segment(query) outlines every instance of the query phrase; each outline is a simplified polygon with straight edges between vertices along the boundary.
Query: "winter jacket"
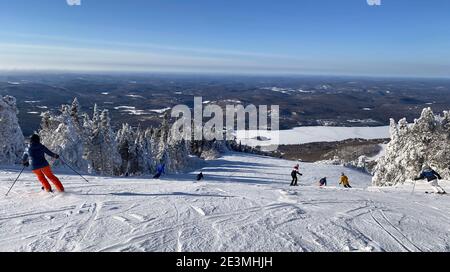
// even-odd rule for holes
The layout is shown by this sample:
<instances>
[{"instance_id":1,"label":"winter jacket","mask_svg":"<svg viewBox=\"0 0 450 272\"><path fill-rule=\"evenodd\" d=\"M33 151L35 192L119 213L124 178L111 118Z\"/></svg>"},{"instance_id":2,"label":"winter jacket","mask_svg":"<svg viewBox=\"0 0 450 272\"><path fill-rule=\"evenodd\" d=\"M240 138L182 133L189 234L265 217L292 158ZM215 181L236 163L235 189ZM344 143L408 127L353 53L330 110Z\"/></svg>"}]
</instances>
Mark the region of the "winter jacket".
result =
<instances>
[{"instance_id":1,"label":"winter jacket","mask_svg":"<svg viewBox=\"0 0 450 272\"><path fill-rule=\"evenodd\" d=\"M32 143L27 149L24 154L22 160L24 162L30 161L31 169L34 170L40 169L49 166L49 164L45 157L45 154L52 157L56 158L58 157L55 153L51 152L48 148L43 145L39 143Z\"/></svg>"},{"instance_id":2,"label":"winter jacket","mask_svg":"<svg viewBox=\"0 0 450 272\"><path fill-rule=\"evenodd\" d=\"M196 180L197 178L197 182L198 181L202 180L204 177L202 173L199 173L197 176Z\"/></svg>"},{"instance_id":3,"label":"winter jacket","mask_svg":"<svg viewBox=\"0 0 450 272\"><path fill-rule=\"evenodd\" d=\"M297 171L299 170L294 168L291 173L291 175L293 178L298 176L297 175L303 176L302 175L299 171Z\"/></svg>"},{"instance_id":4,"label":"winter jacket","mask_svg":"<svg viewBox=\"0 0 450 272\"><path fill-rule=\"evenodd\" d=\"M326 178L322 178L321 180L320 178L319 184L322 186L326 185L325 186L327 185L327 181Z\"/></svg>"},{"instance_id":5,"label":"winter jacket","mask_svg":"<svg viewBox=\"0 0 450 272\"><path fill-rule=\"evenodd\" d=\"M415 178L415 180L419 180L424 179L426 178L428 182L430 182L437 179L442 179L440 175L435 171L431 169L427 169L429 170L424 170L420 175L419 177Z\"/></svg>"},{"instance_id":6,"label":"winter jacket","mask_svg":"<svg viewBox=\"0 0 450 272\"><path fill-rule=\"evenodd\" d=\"M344 176L341 176L339 184L342 184L344 186L348 186L349 184L349 180L347 176L343 175Z\"/></svg>"},{"instance_id":7,"label":"winter jacket","mask_svg":"<svg viewBox=\"0 0 450 272\"><path fill-rule=\"evenodd\" d=\"M157 173L161 174L165 174L165 164L161 164L163 165L159 165L157 168Z\"/></svg>"}]
</instances>

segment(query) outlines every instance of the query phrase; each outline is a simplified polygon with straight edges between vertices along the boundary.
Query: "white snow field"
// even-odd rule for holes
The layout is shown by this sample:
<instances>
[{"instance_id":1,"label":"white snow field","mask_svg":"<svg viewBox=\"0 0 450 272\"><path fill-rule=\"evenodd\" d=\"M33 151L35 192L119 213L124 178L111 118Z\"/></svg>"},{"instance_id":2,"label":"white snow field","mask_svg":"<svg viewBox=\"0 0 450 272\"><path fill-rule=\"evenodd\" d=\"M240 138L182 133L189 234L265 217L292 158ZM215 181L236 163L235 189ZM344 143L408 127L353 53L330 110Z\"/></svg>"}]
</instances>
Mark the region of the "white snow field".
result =
<instances>
[{"instance_id":1,"label":"white snow field","mask_svg":"<svg viewBox=\"0 0 450 272\"><path fill-rule=\"evenodd\" d=\"M291 145L303 144L315 142L327 142L340 141L357 138L366 139L377 139L390 138L389 126L368 127L342 127L320 126L307 126L305 127L297 127L292 129L276 131L254 130L237 131L236 134L237 140L246 145L251 146L264 146L276 144ZM259 140L257 136L261 137Z\"/></svg>"},{"instance_id":2,"label":"white snow field","mask_svg":"<svg viewBox=\"0 0 450 272\"><path fill-rule=\"evenodd\" d=\"M295 162L247 154L230 153L219 159L206 161L202 170L207 180L194 183L195 173L165 176L162 180L153 180L147 177L110 178L88 176L89 184L69 172L55 171L66 187L67 193L54 195L40 192L40 185L29 171L25 173L8 196L4 195L19 171L1 168L0 173L0 251L290 251L450 251L450 197L424 193L428 188L426 182L419 182L411 195L412 184L389 188L378 188L370 187L371 176L339 166L301 163L300 168L304 175L300 178L298 187L290 187L290 171ZM344 189L337 186L338 177L343 170L347 173L354 188ZM328 177L328 188L319 188L315 182L323 176ZM444 182L446 189L450 189L450 183Z\"/></svg>"}]
</instances>

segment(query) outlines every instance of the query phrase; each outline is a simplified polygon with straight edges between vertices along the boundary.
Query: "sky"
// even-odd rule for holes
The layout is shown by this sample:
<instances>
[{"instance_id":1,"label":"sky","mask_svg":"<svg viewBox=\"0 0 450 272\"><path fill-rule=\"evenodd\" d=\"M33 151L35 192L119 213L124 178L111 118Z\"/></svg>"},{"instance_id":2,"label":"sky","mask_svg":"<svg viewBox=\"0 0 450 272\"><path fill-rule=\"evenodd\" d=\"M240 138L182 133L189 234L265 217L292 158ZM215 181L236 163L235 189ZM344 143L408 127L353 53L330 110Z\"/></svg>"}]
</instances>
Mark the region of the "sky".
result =
<instances>
[{"instance_id":1,"label":"sky","mask_svg":"<svg viewBox=\"0 0 450 272\"><path fill-rule=\"evenodd\" d=\"M0 0L0 70L21 71L145 72L249 74L353 75L378 76L450 77L450 0L382 0L379 6L369 6L366 0L81 0L81 5L68 5L67 0Z\"/></svg>"}]
</instances>

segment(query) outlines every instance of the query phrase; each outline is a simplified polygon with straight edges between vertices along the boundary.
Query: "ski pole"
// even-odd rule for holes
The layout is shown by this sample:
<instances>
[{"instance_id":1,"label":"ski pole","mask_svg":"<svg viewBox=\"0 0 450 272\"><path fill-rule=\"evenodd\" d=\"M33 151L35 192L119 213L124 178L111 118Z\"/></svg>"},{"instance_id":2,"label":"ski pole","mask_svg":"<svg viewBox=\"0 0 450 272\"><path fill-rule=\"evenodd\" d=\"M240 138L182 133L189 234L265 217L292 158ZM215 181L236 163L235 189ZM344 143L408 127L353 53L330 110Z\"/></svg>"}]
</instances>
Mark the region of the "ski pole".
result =
<instances>
[{"instance_id":1,"label":"ski pole","mask_svg":"<svg viewBox=\"0 0 450 272\"><path fill-rule=\"evenodd\" d=\"M24 166L16 179L8 191L5 196L7 196L11 190L14 186L15 184L18 180L25 169L26 167Z\"/></svg>"},{"instance_id":2,"label":"ski pole","mask_svg":"<svg viewBox=\"0 0 450 272\"><path fill-rule=\"evenodd\" d=\"M62 162L66 165L74 172L78 175L84 180L88 183L90 182L83 176L68 164L65 162L65 158L61 156L60 159L61 157Z\"/></svg>"},{"instance_id":3,"label":"ski pole","mask_svg":"<svg viewBox=\"0 0 450 272\"><path fill-rule=\"evenodd\" d=\"M414 180L413 190L412 190L411 194L413 194L414 193L417 180Z\"/></svg>"}]
</instances>

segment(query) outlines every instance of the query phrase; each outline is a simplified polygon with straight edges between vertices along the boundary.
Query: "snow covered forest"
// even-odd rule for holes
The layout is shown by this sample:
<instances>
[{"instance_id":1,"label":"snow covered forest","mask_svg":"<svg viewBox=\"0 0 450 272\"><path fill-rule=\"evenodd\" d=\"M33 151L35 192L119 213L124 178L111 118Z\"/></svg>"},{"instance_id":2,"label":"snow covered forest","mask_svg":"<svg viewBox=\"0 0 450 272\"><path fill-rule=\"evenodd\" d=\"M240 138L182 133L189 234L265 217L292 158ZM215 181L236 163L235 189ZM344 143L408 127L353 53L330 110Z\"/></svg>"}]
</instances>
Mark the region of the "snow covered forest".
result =
<instances>
[{"instance_id":1,"label":"snow covered forest","mask_svg":"<svg viewBox=\"0 0 450 272\"><path fill-rule=\"evenodd\" d=\"M83 111L76 97L70 105L62 105L59 112L43 112L40 129L37 133L41 136L43 144L62 156L64 160L51 161L54 167L64 167L63 161L80 170L93 174L112 176L144 175L154 173L158 164L165 164L168 173L178 173L191 169L197 158L214 159L229 150L257 153L257 149L239 144L235 141L224 140L200 141L179 139L170 128L170 120L168 114L164 114L162 126L154 128L135 128L126 123L116 131L113 130L108 110L100 110L96 104L91 115ZM431 108L425 108L418 119L409 125L404 118L397 123L391 118L390 133L391 142L386 147L385 154L377 159L373 172L373 185L378 186L389 186L409 181L418 174L424 164L428 164L446 178L450 178L450 114L447 110L442 116L434 114ZM1 145L0 164L10 164L19 163L26 144L17 117L16 99L10 95L0 98L0 119L2 124L0 132Z\"/></svg>"},{"instance_id":2,"label":"snow covered forest","mask_svg":"<svg viewBox=\"0 0 450 272\"><path fill-rule=\"evenodd\" d=\"M244 147L234 141L218 140L186 141L175 136L169 125L169 117L166 113L161 127L143 129L139 127L135 128L126 123L116 131L113 130L108 110L101 110L95 105L92 115L82 111L81 106L75 97L71 105L62 105L59 112L43 112L40 130L36 132L41 136L42 142L47 147L63 157L63 161L55 160L51 162L54 167L64 167L64 161L77 169L93 174L114 176L129 175L141 175L154 173L157 165L165 164L167 173L175 173L189 169L197 157L209 159L215 158L227 150L249 151L253 149ZM15 98L7 96L0 99L0 115L2 122L2 128L0 132L2 147L0 154L0 163L5 164L18 163L24 150L24 139L17 118L17 111Z\"/></svg>"},{"instance_id":3,"label":"snow covered forest","mask_svg":"<svg viewBox=\"0 0 450 272\"><path fill-rule=\"evenodd\" d=\"M385 154L378 160L374 170L373 184L376 186L389 186L405 182L414 179L425 164L429 165L446 179L450 178L450 112L446 111L442 115L435 115L430 108L425 108L420 117L410 124L405 119L401 119L397 124L392 118L390 128L391 140L387 147Z\"/></svg>"}]
</instances>

